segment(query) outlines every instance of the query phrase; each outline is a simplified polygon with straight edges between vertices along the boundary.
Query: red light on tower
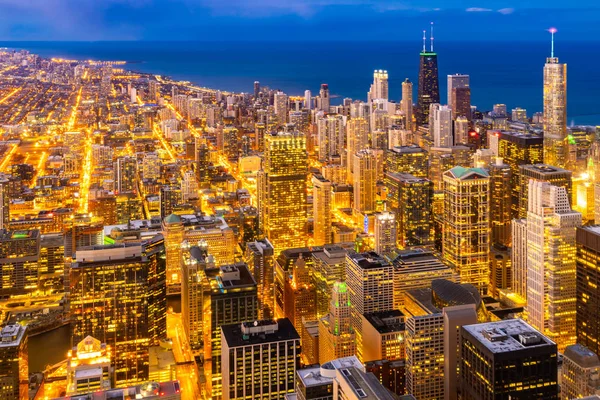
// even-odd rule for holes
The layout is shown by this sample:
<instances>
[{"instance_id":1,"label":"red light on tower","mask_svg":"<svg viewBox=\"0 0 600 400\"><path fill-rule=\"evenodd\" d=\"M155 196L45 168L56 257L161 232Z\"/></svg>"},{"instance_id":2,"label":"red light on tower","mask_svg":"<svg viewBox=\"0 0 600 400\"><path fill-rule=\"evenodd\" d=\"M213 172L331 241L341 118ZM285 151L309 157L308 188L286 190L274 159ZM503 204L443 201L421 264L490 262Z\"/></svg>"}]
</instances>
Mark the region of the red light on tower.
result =
<instances>
[{"instance_id":1,"label":"red light on tower","mask_svg":"<svg viewBox=\"0 0 600 400\"><path fill-rule=\"evenodd\" d=\"M469 134L471 137L476 137L478 135L477 132L473 131L470 131Z\"/></svg>"}]
</instances>

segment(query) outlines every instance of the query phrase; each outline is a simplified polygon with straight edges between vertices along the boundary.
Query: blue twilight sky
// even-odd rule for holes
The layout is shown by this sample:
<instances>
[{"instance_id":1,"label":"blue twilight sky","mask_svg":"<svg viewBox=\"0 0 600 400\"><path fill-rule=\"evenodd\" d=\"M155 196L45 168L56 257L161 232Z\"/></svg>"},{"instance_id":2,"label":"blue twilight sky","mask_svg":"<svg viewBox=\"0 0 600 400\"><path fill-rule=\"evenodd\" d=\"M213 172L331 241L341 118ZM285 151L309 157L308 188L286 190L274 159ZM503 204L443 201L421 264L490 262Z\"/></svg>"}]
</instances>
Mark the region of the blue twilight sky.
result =
<instances>
[{"instance_id":1,"label":"blue twilight sky","mask_svg":"<svg viewBox=\"0 0 600 400\"><path fill-rule=\"evenodd\" d=\"M430 21L435 21L437 40L462 40L466 39L489 40L542 40L547 38L546 28L557 26L561 40L600 40L600 0L321 0L0 0L0 40L256 40L412 40L419 37Z\"/></svg>"}]
</instances>

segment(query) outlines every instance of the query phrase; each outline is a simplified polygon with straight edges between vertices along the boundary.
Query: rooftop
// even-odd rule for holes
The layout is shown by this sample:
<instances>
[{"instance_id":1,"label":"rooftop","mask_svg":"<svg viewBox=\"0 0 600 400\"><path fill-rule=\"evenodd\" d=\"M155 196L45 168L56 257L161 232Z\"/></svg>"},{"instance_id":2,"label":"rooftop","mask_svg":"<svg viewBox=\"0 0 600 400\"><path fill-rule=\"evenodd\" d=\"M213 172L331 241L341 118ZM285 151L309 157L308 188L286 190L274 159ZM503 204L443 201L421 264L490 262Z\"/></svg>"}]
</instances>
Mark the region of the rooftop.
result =
<instances>
[{"instance_id":1,"label":"rooftop","mask_svg":"<svg viewBox=\"0 0 600 400\"><path fill-rule=\"evenodd\" d=\"M0 333L0 347L11 347L19 345L23 339L26 329L27 328L23 326L18 324L11 324L3 327Z\"/></svg>"},{"instance_id":2,"label":"rooftop","mask_svg":"<svg viewBox=\"0 0 600 400\"><path fill-rule=\"evenodd\" d=\"M444 173L444 175L448 174L457 179L463 180L472 179L478 179L489 178L489 174L485 169L481 168L466 168L461 166L457 166Z\"/></svg>"},{"instance_id":3,"label":"rooftop","mask_svg":"<svg viewBox=\"0 0 600 400\"><path fill-rule=\"evenodd\" d=\"M387 311L380 311L369 313L364 314L364 317L380 334L398 332L403 332L405 329L404 319L404 315L401 311L397 310L389 310Z\"/></svg>"},{"instance_id":4,"label":"rooftop","mask_svg":"<svg viewBox=\"0 0 600 400\"><path fill-rule=\"evenodd\" d=\"M242 324L237 324L223 325L221 328L223 338L229 348L238 347L275 342L291 340L299 340L300 336L288 318L284 318L276 321L272 320L255 321ZM253 333L256 329L257 333Z\"/></svg>"},{"instance_id":5,"label":"rooftop","mask_svg":"<svg viewBox=\"0 0 600 400\"><path fill-rule=\"evenodd\" d=\"M118 389L112 389L104 391L98 391L91 393L62 397L55 400L116 400L139 399L156 399L168 397L168 396L180 398L180 386L178 381L160 382L149 382L136 386Z\"/></svg>"},{"instance_id":6,"label":"rooftop","mask_svg":"<svg viewBox=\"0 0 600 400\"><path fill-rule=\"evenodd\" d=\"M371 269L391 267L391 264L387 260L387 259L375 252L366 252L362 253L355 253L347 254L346 257L350 259L353 263L357 265L363 269Z\"/></svg>"},{"instance_id":7,"label":"rooftop","mask_svg":"<svg viewBox=\"0 0 600 400\"><path fill-rule=\"evenodd\" d=\"M575 344L570 346L566 347L564 354L564 358L567 358L579 366L585 368L600 367L600 361L597 354L592 351L586 347L580 344Z\"/></svg>"},{"instance_id":8,"label":"rooftop","mask_svg":"<svg viewBox=\"0 0 600 400\"><path fill-rule=\"evenodd\" d=\"M556 344L548 338L520 319L513 319L463 326L462 329L471 335L491 352L497 354L517 351L521 350L549 346L553 346L556 350Z\"/></svg>"},{"instance_id":9,"label":"rooftop","mask_svg":"<svg viewBox=\"0 0 600 400\"><path fill-rule=\"evenodd\" d=\"M316 386L332 383L335 376L335 370L342 368L354 367L358 368L362 368L363 366L355 355L347 357L336 359L326 363L320 366L297 370L297 378L302 381L302 382L305 387Z\"/></svg>"}]
</instances>

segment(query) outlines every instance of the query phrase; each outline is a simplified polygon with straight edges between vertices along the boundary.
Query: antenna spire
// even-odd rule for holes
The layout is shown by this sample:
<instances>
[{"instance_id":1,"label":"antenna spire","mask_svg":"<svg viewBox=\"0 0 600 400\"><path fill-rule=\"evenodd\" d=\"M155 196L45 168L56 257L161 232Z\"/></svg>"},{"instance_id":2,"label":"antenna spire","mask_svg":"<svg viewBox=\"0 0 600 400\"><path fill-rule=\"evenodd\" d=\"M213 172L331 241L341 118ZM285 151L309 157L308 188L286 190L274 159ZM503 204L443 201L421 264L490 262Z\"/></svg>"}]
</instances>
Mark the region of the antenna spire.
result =
<instances>
[{"instance_id":1,"label":"antenna spire","mask_svg":"<svg viewBox=\"0 0 600 400\"><path fill-rule=\"evenodd\" d=\"M549 31L551 34L551 58L554 58L554 35L557 31L557 29L555 28L550 28Z\"/></svg>"},{"instance_id":2,"label":"antenna spire","mask_svg":"<svg viewBox=\"0 0 600 400\"><path fill-rule=\"evenodd\" d=\"M426 52L426 30L423 30L423 52Z\"/></svg>"},{"instance_id":3,"label":"antenna spire","mask_svg":"<svg viewBox=\"0 0 600 400\"><path fill-rule=\"evenodd\" d=\"M434 38L433 34L434 24L435 23L431 22L430 33L431 33L430 40L430 47L432 54L434 50Z\"/></svg>"}]
</instances>

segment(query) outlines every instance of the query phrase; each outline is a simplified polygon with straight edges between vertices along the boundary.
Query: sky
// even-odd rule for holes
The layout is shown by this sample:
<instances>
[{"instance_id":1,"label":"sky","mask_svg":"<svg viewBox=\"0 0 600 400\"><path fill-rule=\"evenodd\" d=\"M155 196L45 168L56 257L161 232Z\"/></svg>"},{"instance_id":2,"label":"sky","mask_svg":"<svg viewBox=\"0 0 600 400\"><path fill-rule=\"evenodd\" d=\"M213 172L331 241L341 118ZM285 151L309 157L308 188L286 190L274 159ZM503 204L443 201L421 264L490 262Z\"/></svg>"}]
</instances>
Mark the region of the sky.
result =
<instances>
[{"instance_id":1,"label":"sky","mask_svg":"<svg viewBox=\"0 0 600 400\"><path fill-rule=\"evenodd\" d=\"M510 40L545 40L549 27L557 27L561 40L600 40L600 1L596 0L306 0L0 0L0 40L100 41L105 40L305 40L411 40L422 35L422 30L428 28L430 21L435 21L435 38L449 41L470 39L495 41Z\"/></svg>"}]
</instances>

